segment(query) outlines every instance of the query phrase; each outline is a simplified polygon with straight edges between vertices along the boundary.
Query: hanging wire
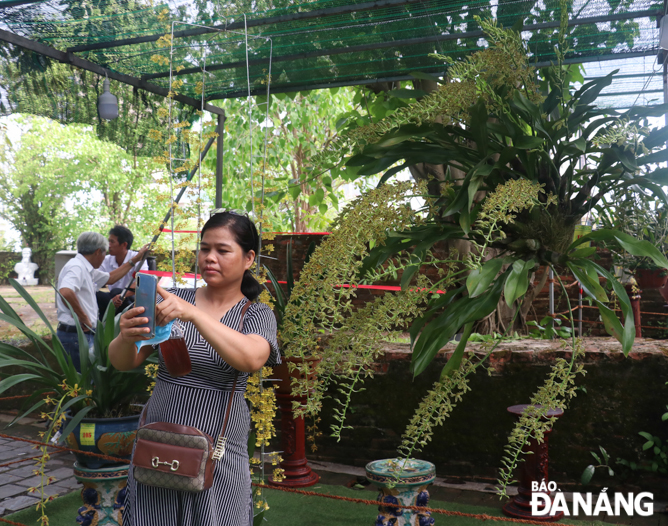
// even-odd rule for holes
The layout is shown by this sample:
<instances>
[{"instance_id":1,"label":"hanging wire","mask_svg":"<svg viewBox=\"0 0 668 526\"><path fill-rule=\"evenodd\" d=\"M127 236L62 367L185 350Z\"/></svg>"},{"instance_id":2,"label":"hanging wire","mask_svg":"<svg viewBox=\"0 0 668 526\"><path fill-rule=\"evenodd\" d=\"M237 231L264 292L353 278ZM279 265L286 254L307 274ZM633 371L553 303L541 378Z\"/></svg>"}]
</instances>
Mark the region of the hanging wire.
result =
<instances>
[{"instance_id":1,"label":"hanging wire","mask_svg":"<svg viewBox=\"0 0 668 526\"><path fill-rule=\"evenodd\" d=\"M250 175L251 197L251 211L253 216L255 216L254 195L253 163L253 153L252 120L251 116L252 110L251 103L252 105L250 78L250 72L248 50L248 41L247 18L245 13L244 16L245 47L246 65L247 87L248 94L247 96L248 106L249 131L250 147L250 161L249 165Z\"/></svg>"},{"instance_id":2,"label":"hanging wire","mask_svg":"<svg viewBox=\"0 0 668 526\"><path fill-rule=\"evenodd\" d=\"M270 44L270 51L268 72L267 81L267 87L265 115L264 146L263 164L262 177L260 219L260 227L258 247L258 254L256 268L256 276L259 275L261 263L262 239L263 231L264 227L263 220L265 189L265 177L267 165L268 123L268 117L270 102L271 68L272 68L273 48L273 42L271 38L267 38L267 40Z\"/></svg>"},{"instance_id":3,"label":"hanging wire","mask_svg":"<svg viewBox=\"0 0 668 526\"><path fill-rule=\"evenodd\" d=\"M173 142L171 141L172 121L173 91L172 81L173 71L173 54L174 28L175 22L172 22L171 27L170 52L169 77L169 106L168 127L170 135L168 138L169 142L169 166L170 200L171 211L170 215L171 221L172 271L172 286L176 287L175 253L175 240L174 235L175 225L174 221L175 209L174 194L172 156L172 146Z\"/></svg>"},{"instance_id":4,"label":"hanging wire","mask_svg":"<svg viewBox=\"0 0 668 526\"><path fill-rule=\"evenodd\" d=\"M201 104L202 112L200 123L199 139L198 144L198 164L197 203L196 254L194 271L194 289L197 290L198 274L198 263L200 243L199 240L199 233L201 230L202 225L201 212L201 183L202 157L203 130L204 126L203 121L204 116L203 113L205 102L205 92L206 68L206 54L203 48L202 69Z\"/></svg>"}]
</instances>

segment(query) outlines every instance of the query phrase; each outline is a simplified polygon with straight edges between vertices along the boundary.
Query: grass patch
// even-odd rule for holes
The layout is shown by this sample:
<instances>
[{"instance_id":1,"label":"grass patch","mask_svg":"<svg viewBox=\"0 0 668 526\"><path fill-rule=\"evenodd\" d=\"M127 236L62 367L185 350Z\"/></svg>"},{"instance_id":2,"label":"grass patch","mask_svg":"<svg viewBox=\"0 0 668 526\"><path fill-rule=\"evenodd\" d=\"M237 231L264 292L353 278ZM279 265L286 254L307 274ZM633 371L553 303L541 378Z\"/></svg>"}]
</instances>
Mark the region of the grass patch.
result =
<instances>
[{"instance_id":1,"label":"grass patch","mask_svg":"<svg viewBox=\"0 0 668 526\"><path fill-rule=\"evenodd\" d=\"M264 490L270 508L265 515L267 526L345 526L363 524L373 524L378 514L377 506L283 492L278 490ZM82 504L79 490L56 499L47 505L50 526L71 526L74 522L78 509ZM483 514L502 517L501 507L486 507L431 500L430 507L471 514ZM374 501L376 494L370 491L357 491L341 486L316 485L308 490L323 494L336 495ZM505 523L468 517L434 514L437 524L448 524L448 526L479 526L484 523L488 526ZM26 525L34 525L40 516L33 507L5 517L9 519ZM610 526L611 523L604 523L600 521L582 521L564 520L559 522L581 526Z\"/></svg>"}]
</instances>

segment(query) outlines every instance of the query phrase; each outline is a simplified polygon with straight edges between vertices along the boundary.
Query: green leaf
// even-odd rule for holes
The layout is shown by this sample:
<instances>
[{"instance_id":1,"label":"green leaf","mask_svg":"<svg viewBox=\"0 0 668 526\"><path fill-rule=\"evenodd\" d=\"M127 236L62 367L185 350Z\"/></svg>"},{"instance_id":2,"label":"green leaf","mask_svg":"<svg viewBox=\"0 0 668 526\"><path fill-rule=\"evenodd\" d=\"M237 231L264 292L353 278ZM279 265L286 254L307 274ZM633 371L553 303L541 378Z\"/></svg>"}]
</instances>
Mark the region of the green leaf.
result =
<instances>
[{"instance_id":1,"label":"green leaf","mask_svg":"<svg viewBox=\"0 0 668 526\"><path fill-rule=\"evenodd\" d=\"M585 248L578 249L568 255L572 258L587 258L595 254L596 252L596 247L583 247Z\"/></svg>"},{"instance_id":2,"label":"green leaf","mask_svg":"<svg viewBox=\"0 0 668 526\"><path fill-rule=\"evenodd\" d=\"M11 427L15 423L35 411L40 407L46 404L46 401L43 399L37 402L22 414L17 415L11 422L7 424L7 427Z\"/></svg>"},{"instance_id":3,"label":"green leaf","mask_svg":"<svg viewBox=\"0 0 668 526\"><path fill-rule=\"evenodd\" d=\"M529 282L528 277L529 272L535 267L535 261L531 259L527 261L519 260L514 262L504 288L504 295L506 303L510 306L519 298L523 296L527 291Z\"/></svg>"},{"instance_id":4,"label":"green leaf","mask_svg":"<svg viewBox=\"0 0 668 526\"><path fill-rule=\"evenodd\" d=\"M402 88L389 91L386 93L390 96L402 99L417 99L423 97L427 95L427 93L421 90L417 89L408 89Z\"/></svg>"},{"instance_id":5,"label":"green leaf","mask_svg":"<svg viewBox=\"0 0 668 526\"><path fill-rule=\"evenodd\" d=\"M453 354L442 369L441 378L452 375L460 367L464 352L469 338L472 332L473 327L473 323L467 323L464 327L462 336Z\"/></svg>"},{"instance_id":6,"label":"green leaf","mask_svg":"<svg viewBox=\"0 0 668 526\"><path fill-rule=\"evenodd\" d=\"M43 376L35 374L27 374L20 374L11 376L1 381L0 382L0 393L2 393L13 386L28 380L41 380Z\"/></svg>"},{"instance_id":7,"label":"green leaf","mask_svg":"<svg viewBox=\"0 0 668 526\"><path fill-rule=\"evenodd\" d=\"M443 83L442 79L439 78L435 76L425 72L411 72L410 75L418 79L431 81L439 83Z\"/></svg>"},{"instance_id":8,"label":"green leaf","mask_svg":"<svg viewBox=\"0 0 668 526\"><path fill-rule=\"evenodd\" d=\"M606 464L609 462L609 456L606 450L601 446L599 446L599 450L601 451L603 457Z\"/></svg>"},{"instance_id":9,"label":"green leaf","mask_svg":"<svg viewBox=\"0 0 668 526\"><path fill-rule=\"evenodd\" d=\"M466 283L467 289L471 298L476 297L485 292L503 266L503 259L499 258L495 258L488 261L479 269L472 270L467 278Z\"/></svg>"},{"instance_id":10,"label":"green leaf","mask_svg":"<svg viewBox=\"0 0 668 526\"><path fill-rule=\"evenodd\" d=\"M593 476L595 471L595 467L592 465L588 465L585 469L581 477L581 483L584 485L588 485L590 482Z\"/></svg>"},{"instance_id":11,"label":"green leaf","mask_svg":"<svg viewBox=\"0 0 668 526\"><path fill-rule=\"evenodd\" d=\"M623 328L615 313L603 304L595 301L599 309L600 314L606 330L609 334L616 338L618 341L622 342ZM630 350L623 349L626 355Z\"/></svg>"},{"instance_id":12,"label":"green leaf","mask_svg":"<svg viewBox=\"0 0 668 526\"><path fill-rule=\"evenodd\" d=\"M456 332L467 323L481 319L490 314L497 307L508 271L499 277L485 294L475 298L463 297L455 302L445 311L432 320L420 334L413 346L411 369L416 376L425 370L442 347L451 340ZM411 336L414 340L417 332L415 323L411 330ZM425 318L416 326L419 327L424 324Z\"/></svg>"},{"instance_id":13,"label":"green leaf","mask_svg":"<svg viewBox=\"0 0 668 526\"><path fill-rule=\"evenodd\" d=\"M524 150L535 149L541 147L544 143L544 139L539 137L529 136L522 136L517 139L513 141L513 146L517 149Z\"/></svg>"},{"instance_id":14,"label":"green leaf","mask_svg":"<svg viewBox=\"0 0 668 526\"><path fill-rule=\"evenodd\" d=\"M415 273L419 271L420 265L416 264L417 265L411 265L406 267L403 272L401 281L400 285L402 291L407 289L408 285L409 285L411 280Z\"/></svg>"},{"instance_id":15,"label":"green leaf","mask_svg":"<svg viewBox=\"0 0 668 526\"><path fill-rule=\"evenodd\" d=\"M623 248L632 255L648 257L658 266L662 268L668 269L668 260L654 245L647 241L643 240L639 240L629 235L614 229L600 229L592 232L580 238L571 244L568 250L569 252L581 244L590 241L611 241L616 242Z\"/></svg>"},{"instance_id":16,"label":"green leaf","mask_svg":"<svg viewBox=\"0 0 668 526\"><path fill-rule=\"evenodd\" d=\"M586 260L573 260L566 263L568 267L587 293L587 294L601 302L607 302L609 301L604 289L600 284L597 275L594 279L582 266Z\"/></svg>"},{"instance_id":17,"label":"green leaf","mask_svg":"<svg viewBox=\"0 0 668 526\"><path fill-rule=\"evenodd\" d=\"M61 443L65 440L74 429L81 421L95 406L91 405L83 408L70 420L68 422L64 429L58 442Z\"/></svg>"}]
</instances>

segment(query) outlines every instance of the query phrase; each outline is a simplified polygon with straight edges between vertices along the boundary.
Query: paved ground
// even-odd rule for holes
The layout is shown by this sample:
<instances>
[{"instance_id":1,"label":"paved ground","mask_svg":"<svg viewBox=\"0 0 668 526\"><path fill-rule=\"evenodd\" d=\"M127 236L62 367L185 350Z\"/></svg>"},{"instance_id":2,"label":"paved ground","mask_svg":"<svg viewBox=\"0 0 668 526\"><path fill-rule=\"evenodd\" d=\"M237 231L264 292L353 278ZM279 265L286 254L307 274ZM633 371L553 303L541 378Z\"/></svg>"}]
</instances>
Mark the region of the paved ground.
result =
<instances>
[{"instance_id":1,"label":"paved ground","mask_svg":"<svg viewBox=\"0 0 668 526\"><path fill-rule=\"evenodd\" d=\"M35 505L38 501L38 497L28 492L28 488L39 485L41 479L33 473L36 468L34 460L28 460L23 462L15 463L0 468L0 517L27 507ZM74 458L67 452L53 455L47 466L46 475L57 479L45 488L46 495L63 495L70 492L79 486L73 475L73 468ZM39 422L33 418L24 418L17 424L9 428L3 427L16 416L6 413L0 413L0 432L4 434L24 438L39 440L39 432L44 430L45 424ZM0 465L17 460L33 457L39 454L32 444L12 440L0 437Z\"/></svg>"}]
</instances>

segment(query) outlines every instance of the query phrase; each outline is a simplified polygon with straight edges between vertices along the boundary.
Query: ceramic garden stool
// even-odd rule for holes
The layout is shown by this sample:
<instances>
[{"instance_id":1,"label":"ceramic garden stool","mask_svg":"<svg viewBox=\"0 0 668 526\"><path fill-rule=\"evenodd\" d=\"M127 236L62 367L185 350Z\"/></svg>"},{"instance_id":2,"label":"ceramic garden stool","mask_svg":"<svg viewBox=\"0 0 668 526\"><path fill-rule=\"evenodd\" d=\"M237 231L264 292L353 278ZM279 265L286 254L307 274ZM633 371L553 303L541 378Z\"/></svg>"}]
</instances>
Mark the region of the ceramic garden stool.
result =
<instances>
[{"instance_id":1,"label":"ceramic garden stool","mask_svg":"<svg viewBox=\"0 0 668 526\"><path fill-rule=\"evenodd\" d=\"M562 518L565 513L559 512L554 515L533 516L531 506L532 492L531 487L533 482L549 482L548 473L549 458L548 453L548 441L551 429L544 432L544 441L539 444L535 439L531 439L524 447L523 451L531 454L524 455L524 461L520 464L518 494L503 506L503 512L507 515L514 518L550 522L556 521ZM508 407L508 412L519 418L527 408L529 404L522 404ZM565 412L561 409L551 409L547 412L546 417L553 418L559 418Z\"/></svg>"},{"instance_id":2,"label":"ceramic garden stool","mask_svg":"<svg viewBox=\"0 0 668 526\"><path fill-rule=\"evenodd\" d=\"M121 522L121 517L124 504L129 466L127 464L94 469L86 468L75 462L74 467L75 478L84 486L81 492L83 502L83 506L79 508L76 523L81 526L118 526Z\"/></svg>"},{"instance_id":3,"label":"ceramic garden stool","mask_svg":"<svg viewBox=\"0 0 668 526\"><path fill-rule=\"evenodd\" d=\"M366 465L366 478L381 490L377 500L382 503L397 504L408 506L428 506L429 494L426 488L435 480L435 467L432 463L421 460L413 460L405 461L397 459L386 459L372 462ZM431 526L435 522L429 512L422 512L394 507L388 507L381 504L375 526ZM398 477L399 481L397 483L397 472L401 472Z\"/></svg>"}]
</instances>

